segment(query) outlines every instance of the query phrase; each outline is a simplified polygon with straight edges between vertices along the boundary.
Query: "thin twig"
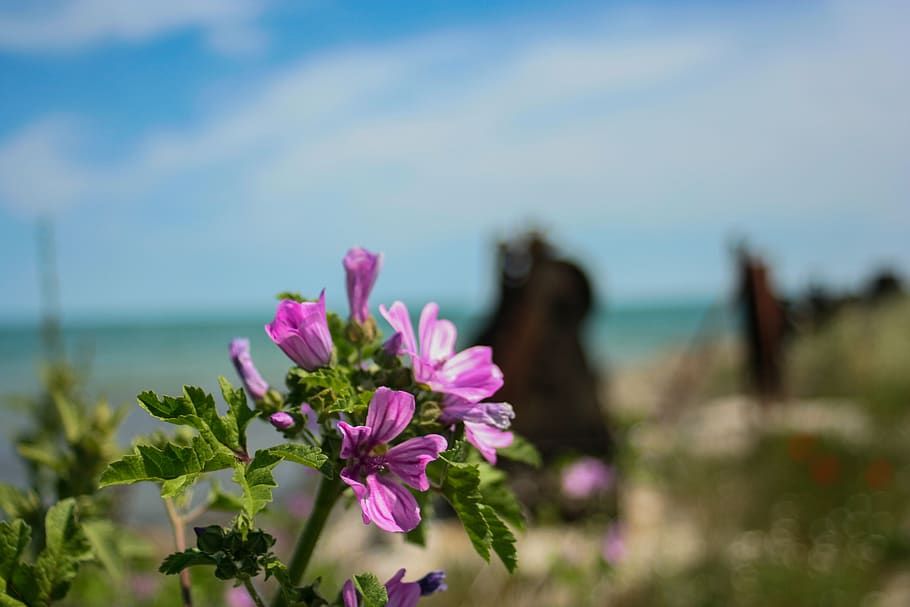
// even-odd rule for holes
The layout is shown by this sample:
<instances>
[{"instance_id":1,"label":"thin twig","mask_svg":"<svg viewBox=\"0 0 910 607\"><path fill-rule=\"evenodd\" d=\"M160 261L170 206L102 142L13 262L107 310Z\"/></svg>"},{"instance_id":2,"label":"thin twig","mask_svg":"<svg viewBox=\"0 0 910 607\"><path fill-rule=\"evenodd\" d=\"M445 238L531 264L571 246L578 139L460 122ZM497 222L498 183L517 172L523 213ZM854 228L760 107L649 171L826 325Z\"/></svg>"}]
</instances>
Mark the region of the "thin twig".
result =
<instances>
[{"instance_id":1,"label":"thin twig","mask_svg":"<svg viewBox=\"0 0 910 607\"><path fill-rule=\"evenodd\" d=\"M183 518L179 514L171 498L164 498L164 501L168 515L173 528L176 547L178 552L182 552L186 550L186 542ZM183 569L180 574L181 594L184 607L192 607L191 586L190 573L188 569Z\"/></svg>"}]
</instances>

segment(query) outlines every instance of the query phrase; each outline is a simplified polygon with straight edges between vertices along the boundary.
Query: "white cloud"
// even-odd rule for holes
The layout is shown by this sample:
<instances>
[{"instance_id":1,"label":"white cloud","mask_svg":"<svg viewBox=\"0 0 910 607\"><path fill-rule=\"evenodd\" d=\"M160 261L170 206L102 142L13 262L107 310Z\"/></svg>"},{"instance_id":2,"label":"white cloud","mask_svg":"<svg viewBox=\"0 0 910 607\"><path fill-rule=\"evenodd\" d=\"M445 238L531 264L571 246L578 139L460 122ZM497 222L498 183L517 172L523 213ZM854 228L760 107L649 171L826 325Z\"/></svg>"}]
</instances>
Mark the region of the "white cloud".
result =
<instances>
[{"instance_id":1,"label":"white cloud","mask_svg":"<svg viewBox=\"0 0 910 607\"><path fill-rule=\"evenodd\" d=\"M381 207L391 213L405 209L411 231L430 219L427 208L449 228L485 228L531 217L565 226L622 220L649 225L726 221L733 227L755 218L803 219L825 215L874 214L905 223L909 187L905 177L910 159L910 79L897 12L908 13L900 4L833 3L795 30L777 31L777 23L713 23L711 27L659 22L650 36L618 40L591 29L578 37L538 32L498 49L495 31L462 32L376 48L352 49L309 59L276 73L230 108L214 108L195 130L149 133L120 164L87 168L52 134L33 126L2 146L0 175L4 204L21 209L69 204L81 198L131 200L143 195L167 192L182 180L213 181L233 203L238 222L271 222L276 213L288 219L267 232L293 231L308 209L327 200L344 202L344 213ZM30 185L49 170L65 176L68 187ZM340 206L330 204L324 213L341 213Z\"/></svg>"},{"instance_id":2,"label":"white cloud","mask_svg":"<svg viewBox=\"0 0 910 607\"><path fill-rule=\"evenodd\" d=\"M41 216L55 214L92 193L96 182L92 170L75 162L74 158L78 156L79 129L72 119L60 116L51 116L29 125L5 140L0 148L0 203L22 214Z\"/></svg>"},{"instance_id":3,"label":"white cloud","mask_svg":"<svg viewBox=\"0 0 910 607\"><path fill-rule=\"evenodd\" d=\"M253 23L265 8L266 0L50 0L20 7L16 10L0 9L0 51L27 52L56 52L77 50L113 41L136 43L183 29L197 29L203 31L212 49L223 52L243 52L259 48L264 43L262 34Z\"/></svg>"}]
</instances>

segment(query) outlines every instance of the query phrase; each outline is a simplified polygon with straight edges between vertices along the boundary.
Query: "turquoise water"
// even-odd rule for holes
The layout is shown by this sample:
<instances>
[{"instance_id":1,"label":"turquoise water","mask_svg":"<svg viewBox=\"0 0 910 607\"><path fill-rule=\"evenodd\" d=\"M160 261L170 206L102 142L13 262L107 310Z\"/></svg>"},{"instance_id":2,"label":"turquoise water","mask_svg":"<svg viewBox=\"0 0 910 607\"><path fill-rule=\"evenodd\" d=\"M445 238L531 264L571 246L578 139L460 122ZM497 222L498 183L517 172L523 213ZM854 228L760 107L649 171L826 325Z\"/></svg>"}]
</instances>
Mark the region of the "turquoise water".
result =
<instances>
[{"instance_id":1,"label":"turquoise water","mask_svg":"<svg viewBox=\"0 0 910 607\"><path fill-rule=\"evenodd\" d=\"M200 385L217 393L217 377L223 374L234 381L233 369L227 355L227 345L233 337L249 337L254 360L267 382L280 385L288 366L286 357L266 336L262 326L271 320L268 314L222 318L207 322L197 317L148 320L141 322L87 322L64 324L63 337L68 357L89 369L89 393L106 396L111 403L134 403L136 394L147 389L170 394L179 393L184 384ZM615 367L634 363L668 347L683 345L695 335L711 305L704 300L672 304L654 304L617 306L598 313L588 323L585 339L595 364ZM35 326L0 326L0 397L34 394L38 389L37 373L41 360L40 334ZM12 449L10 439L22 425L21 414L2 408L0 415L3 431L0 449L1 479L16 478L19 474L11 464ZM470 339L484 318L479 313L466 308L444 308L440 315L455 321L462 339ZM121 439L126 444L133 435L150 431L157 423L137 408L127 417Z\"/></svg>"}]
</instances>

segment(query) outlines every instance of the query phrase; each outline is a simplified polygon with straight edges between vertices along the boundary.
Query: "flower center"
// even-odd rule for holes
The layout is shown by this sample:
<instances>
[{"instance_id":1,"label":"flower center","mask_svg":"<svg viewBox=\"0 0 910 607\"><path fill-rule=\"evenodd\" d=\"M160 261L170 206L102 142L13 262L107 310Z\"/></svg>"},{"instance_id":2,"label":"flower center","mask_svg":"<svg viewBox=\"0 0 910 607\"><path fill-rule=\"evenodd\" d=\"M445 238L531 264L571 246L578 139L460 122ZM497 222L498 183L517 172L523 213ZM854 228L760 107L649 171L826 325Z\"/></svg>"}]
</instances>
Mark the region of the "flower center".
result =
<instances>
[{"instance_id":1,"label":"flower center","mask_svg":"<svg viewBox=\"0 0 910 607\"><path fill-rule=\"evenodd\" d=\"M388 468L385 455L367 455L363 457L361 461L362 469L365 474L377 474L387 472Z\"/></svg>"}]
</instances>

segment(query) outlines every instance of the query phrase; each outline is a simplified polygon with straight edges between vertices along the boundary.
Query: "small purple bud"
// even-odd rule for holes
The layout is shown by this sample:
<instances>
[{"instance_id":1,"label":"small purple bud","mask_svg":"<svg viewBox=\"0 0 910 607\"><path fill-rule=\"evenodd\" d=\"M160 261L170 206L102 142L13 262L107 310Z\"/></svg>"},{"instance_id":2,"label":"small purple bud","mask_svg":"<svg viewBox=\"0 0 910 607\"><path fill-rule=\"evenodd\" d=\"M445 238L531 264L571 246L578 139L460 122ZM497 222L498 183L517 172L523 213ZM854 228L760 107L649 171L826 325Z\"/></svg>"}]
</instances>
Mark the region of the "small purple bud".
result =
<instances>
[{"instance_id":1,"label":"small purple bud","mask_svg":"<svg viewBox=\"0 0 910 607\"><path fill-rule=\"evenodd\" d=\"M276 429L284 431L290 428L294 425L294 418L286 412L281 411L273 414L269 417L269 421Z\"/></svg>"},{"instance_id":2,"label":"small purple bud","mask_svg":"<svg viewBox=\"0 0 910 607\"><path fill-rule=\"evenodd\" d=\"M377 278L382 262L382 255L372 253L361 247L354 247L348 251L342 262L346 272L346 287L351 313L351 318L362 325L370 315L368 303L368 298Z\"/></svg>"},{"instance_id":3,"label":"small purple bud","mask_svg":"<svg viewBox=\"0 0 910 607\"><path fill-rule=\"evenodd\" d=\"M393 358L398 356L400 352L402 343L402 332L396 332L385 342L382 347L385 354Z\"/></svg>"},{"instance_id":4,"label":"small purple bud","mask_svg":"<svg viewBox=\"0 0 910 607\"><path fill-rule=\"evenodd\" d=\"M298 302L288 299L280 302L273 322L264 327L270 337L292 361L305 370L311 371L328 365L331 360L333 344L328 326L325 305L325 293L323 290L317 302Z\"/></svg>"},{"instance_id":5,"label":"small purple bud","mask_svg":"<svg viewBox=\"0 0 910 607\"><path fill-rule=\"evenodd\" d=\"M250 354L250 345L248 339L240 338L236 338L230 342L229 348L231 359L250 397L255 401L263 399L270 387L263 379L253 364Z\"/></svg>"},{"instance_id":6,"label":"small purple bud","mask_svg":"<svg viewBox=\"0 0 910 607\"><path fill-rule=\"evenodd\" d=\"M428 573L422 578L417 581L420 587L420 592L421 596L427 596L434 593L447 590L447 586L445 583L445 571L441 570Z\"/></svg>"}]
</instances>

